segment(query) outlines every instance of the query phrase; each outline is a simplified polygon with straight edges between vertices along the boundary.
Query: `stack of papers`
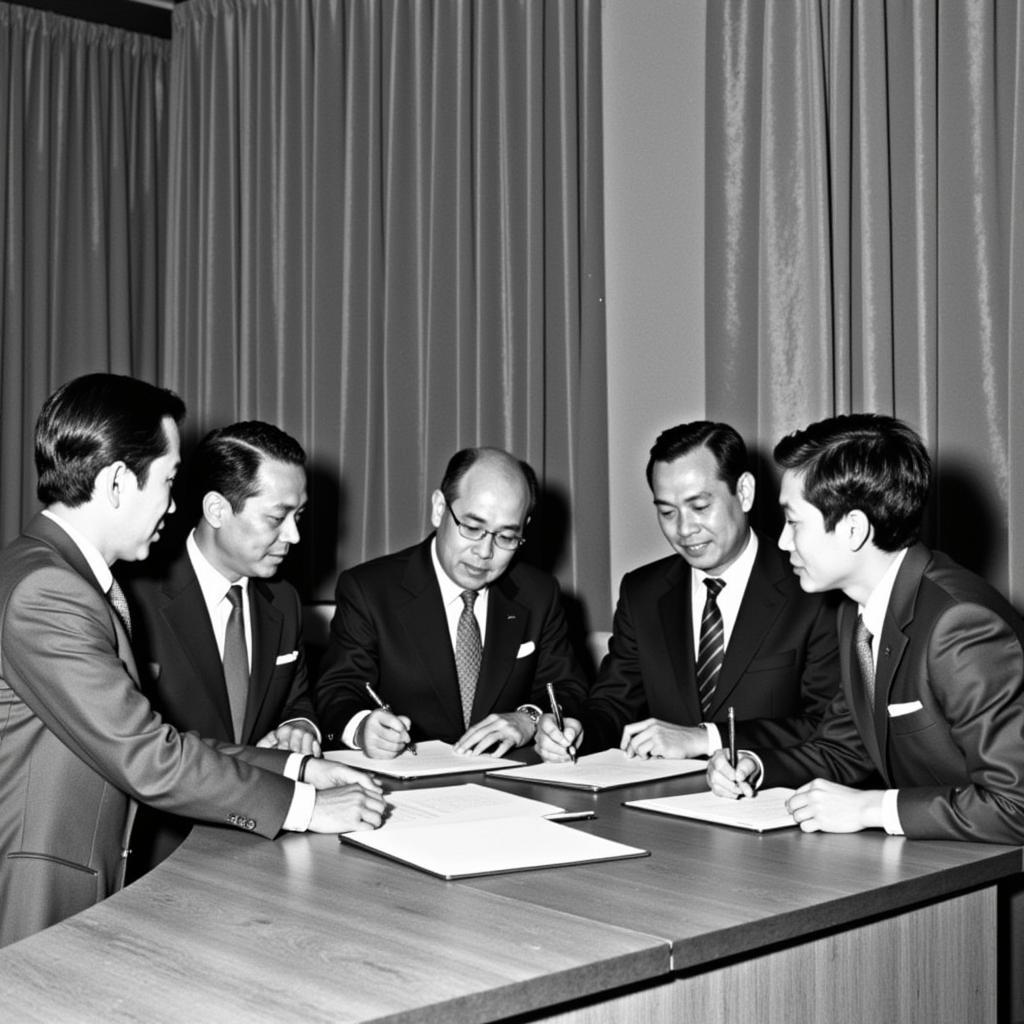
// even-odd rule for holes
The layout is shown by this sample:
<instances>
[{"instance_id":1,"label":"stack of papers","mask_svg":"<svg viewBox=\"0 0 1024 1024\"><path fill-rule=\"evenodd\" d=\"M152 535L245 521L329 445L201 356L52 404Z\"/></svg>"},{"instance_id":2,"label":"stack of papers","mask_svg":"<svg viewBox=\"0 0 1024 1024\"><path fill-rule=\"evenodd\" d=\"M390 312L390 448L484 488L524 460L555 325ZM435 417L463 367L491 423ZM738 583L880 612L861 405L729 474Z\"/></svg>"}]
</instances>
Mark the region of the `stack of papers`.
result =
<instances>
[{"instance_id":1,"label":"stack of papers","mask_svg":"<svg viewBox=\"0 0 1024 1024\"><path fill-rule=\"evenodd\" d=\"M700 759L644 759L628 757L623 751L614 748L597 753L579 757L575 765L571 763L543 764L489 771L489 775L513 780L542 783L596 791L627 786L705 771L708 761Z\"/></svg>"},{"instance_id":2,"label":"stack of papers","mask_svg":"<svg viewBox=\"0 0 1024 1024\"><path fill-rule=\"evenodd\" d=\"M451 744L433 740L416 744L417 754L405 751L394 759L374 759L357 750L345 750L325 751L323 756L327 759L343 763L372 774L401 779L411 779L461 773L481 772L500 767L521 765L521 762L511 759L486 755L456 754Z\"/></svg>"},{"instance_id":3,"label":"stack of papers","mask_svg":"<svg viewBox=\"0 0 1024 1024\"><path fill-rule=\"evenodd\" d=\"M393 809L385 824L375 831L347 833L341 836L342 843L358 846L445 879L450 879L648 855L649 851L615 842L547 820L545 815L558 814L562 809L556 806L473 784L391 793L387 798Z\"/></svg>"},{"instance_id":4,"label":"stack of papers","mask_svg":"<svg viewBox=\"0 0 1024 1024\"><path fill-rule=\"evenodd\" d=\"M797 826L796 822L785 806L787 799L796 791L790 788L777 787L760 791L752 798L735 799L720 797L709 791L687 795L627 801L624 806L761 832L776 829Z\"/></svg>"}]
</instances>

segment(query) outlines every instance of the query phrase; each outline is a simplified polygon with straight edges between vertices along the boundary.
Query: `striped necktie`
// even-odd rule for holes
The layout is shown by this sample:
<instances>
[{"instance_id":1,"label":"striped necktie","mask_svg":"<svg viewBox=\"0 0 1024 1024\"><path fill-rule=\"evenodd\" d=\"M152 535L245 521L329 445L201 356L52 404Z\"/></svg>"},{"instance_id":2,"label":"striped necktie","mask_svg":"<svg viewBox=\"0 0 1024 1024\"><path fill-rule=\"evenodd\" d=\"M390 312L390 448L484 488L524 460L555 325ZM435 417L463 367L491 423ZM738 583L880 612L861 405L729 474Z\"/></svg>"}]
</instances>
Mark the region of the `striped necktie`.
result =
<instances>
[{"instance_id":1,"label":"striped necktie","mask_svg":"<svg viewBox=\"0 0 1024 1024\"><path fill-rule=\"evenodd\" d=\"M724 658L724 625L722 615L717 603L717 597L725 585L723 580L707 576L703 581L707 588L707 596L701 620L697 665L697 681L702 713L706 718L711 706L718 678Z\"/></svg>"}]
</instances>

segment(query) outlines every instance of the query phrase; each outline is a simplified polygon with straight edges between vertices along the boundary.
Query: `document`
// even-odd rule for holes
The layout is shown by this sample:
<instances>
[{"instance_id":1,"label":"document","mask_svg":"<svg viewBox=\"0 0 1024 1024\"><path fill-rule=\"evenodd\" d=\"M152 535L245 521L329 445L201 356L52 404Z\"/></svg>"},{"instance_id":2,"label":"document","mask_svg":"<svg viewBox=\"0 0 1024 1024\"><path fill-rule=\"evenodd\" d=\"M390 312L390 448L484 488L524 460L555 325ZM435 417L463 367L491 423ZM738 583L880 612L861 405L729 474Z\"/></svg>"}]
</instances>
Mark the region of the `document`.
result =
<instances>
[{"instance_id":1,"label":"document","mask_svg":"<svg viewBox=\"0 0 1024 1024\"><path fill-rule=\"evenodd\" d=\"M543 815L560 813L557 806L472 784L388 794L393 810L388 820L376 831L346 833L339 838L345 844L357 846L447 880L483 875L649 855L649 851L612 841L549 820Z\"/></svg>"},{"instance_id":2,"label":"document","mask_svg":"<svg viewBox=\"0 0 1024 1024\"><path fill-rule=\"evenodd\" d=\"M542 764L490 771L487 773L497 777L597 791L639 784L707 770L707 761L702 759L630 758L621 750L615 748L577 758L577 763Z\"/></svg>"},{"instance_id":3,"label":"document","mask_svg":"<svg viewBox=\"0 0 1024 1024\"><path fill-rule=\"evenodd\" d=\"M796 791L790 788L777 787L758 791L754 797L735 800L718 796L709 791L693 794L627 801L624 806L761 832L788 827L796 827L797 823L786 808L785 801Z\"/></svg>"},{"instance_id":4,"label":"document","mask_svg":"<svg viewBox=\"0 0 1024 1024\"><path fill-rule=\"evenodd\" d=\"M376 775L401 779L412 779L461 773L483 772L489 769L522 764L516 760L486 755L456 754L451 744L440 741L423 741L416 744L417 754L405 750L394 759L377 759L366 756L362 751L352 750L324 751L324 757Z\"/></svg>"}]
</instances>

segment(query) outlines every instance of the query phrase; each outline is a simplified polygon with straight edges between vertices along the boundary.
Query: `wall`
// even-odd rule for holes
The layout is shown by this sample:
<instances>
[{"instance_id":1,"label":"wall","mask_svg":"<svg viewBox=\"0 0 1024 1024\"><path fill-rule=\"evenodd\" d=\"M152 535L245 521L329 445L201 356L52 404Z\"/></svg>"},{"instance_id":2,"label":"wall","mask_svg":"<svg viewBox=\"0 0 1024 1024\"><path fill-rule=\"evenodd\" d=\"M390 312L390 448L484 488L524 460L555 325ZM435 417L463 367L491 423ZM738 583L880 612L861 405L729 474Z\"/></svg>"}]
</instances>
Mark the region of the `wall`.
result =
<instances>
[{"instance_id":1,"label":"wall","mask_svg":"<svg viewBox=\"0 0 1024 1024\"><path fill-rule=\"evenodd\" d=\"M623 572L669 552L657 526L643 472L650 446L663 427L704 416L704 52L705 0L604 0L603 67L607 347L608 353L612 595L608 609L590 609L594 628L610 628L610 612Z\"/></svg>"}]
</instances>

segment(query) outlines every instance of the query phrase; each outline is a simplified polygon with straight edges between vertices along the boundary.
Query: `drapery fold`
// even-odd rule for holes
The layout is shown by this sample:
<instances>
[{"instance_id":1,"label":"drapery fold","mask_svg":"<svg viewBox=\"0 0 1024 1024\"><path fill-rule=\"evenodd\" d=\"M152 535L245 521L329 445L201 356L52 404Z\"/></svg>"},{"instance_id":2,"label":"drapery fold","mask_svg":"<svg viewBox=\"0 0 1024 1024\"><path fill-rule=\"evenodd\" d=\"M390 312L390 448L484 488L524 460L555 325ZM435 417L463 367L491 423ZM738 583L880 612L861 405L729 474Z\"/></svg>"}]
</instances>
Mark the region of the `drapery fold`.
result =
<instances>
[{"instance_id":1,"label":"drapery fold","mask_svg":"<svg viewBox=\"0 0 1024 1024\"><path fill-rule=\"evenodd\" d=\"M546 490L526 551L558 571L568 589L605 606L609 585L600 100L600 3L593 0L193 0L174 11L167 337L162 376L186 398L197 430L239 418L267 418L295 434L313 455L311 499L302 551L307 592L326 598L339 568L412 542L427 529L427 498L453 450L478 443L506 446L535 465Z\"/></svg>"},{"instance_id":2,"label":"drapery fold","mask_svg":"<svg viewBox=\"0 0 1024 1024\"><path fill-rule=\"evenodd\" d=\"M0 489L0 542L13 538L36 505L33 454L34 420L46 396L61 382L83 372L112 371L154 379L157 373L163 305L167 77L169 69L169 42L0 2L0 138L5 152L0 164Z\"/></svg>"},{"instance_id":3,"label":"drapery fold","mask_svg":"<svg viewBox=\"0 0 1024 1024\"><path fill-rule=\"evenodd\" d=\"M765 452L783 434L832 413L867 410L896 414L922 432L937 469L928 539L986 576L1020 605L1024 603L1024 559L1020 557L1024 434L1017 400L1023 325L1018 297L1024 285L1020 235L1024 224L1024 165L1021 126L1024 109L1024 14L1014 0L972 0L948 5L932 0L769 0L764 5L725 0L708 5L707 182L707 394L709 415L730 420Z\"/></svg>"}]
</instances>

